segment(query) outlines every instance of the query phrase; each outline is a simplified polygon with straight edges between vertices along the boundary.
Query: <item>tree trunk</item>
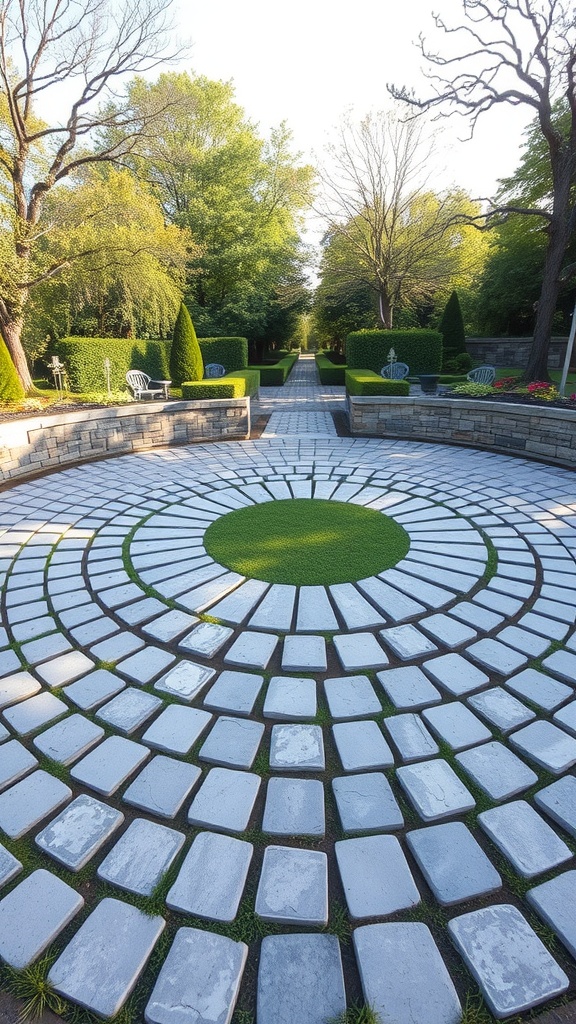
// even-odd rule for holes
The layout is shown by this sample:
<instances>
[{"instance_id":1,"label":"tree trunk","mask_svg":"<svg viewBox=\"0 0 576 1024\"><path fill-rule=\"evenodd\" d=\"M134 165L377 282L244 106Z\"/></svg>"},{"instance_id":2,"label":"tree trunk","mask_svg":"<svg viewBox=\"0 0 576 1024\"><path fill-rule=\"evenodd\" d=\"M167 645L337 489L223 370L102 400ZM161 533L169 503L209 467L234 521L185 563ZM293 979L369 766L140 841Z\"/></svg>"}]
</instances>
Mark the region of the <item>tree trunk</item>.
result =
<instances>
[{"instance_id":1,"label":"tree trunk","mask_svg":"<svg viewBox=\"0 0 576 1024\"><path fill-rule=\"evenodd\" d=\"M393 308L387 293L381 290L379 293L379 313L382 324L384 328L390 330L392 329L393 315Z\"/></svg>"},{"instance_id":2,"label":"tree trunk","mask_svg":"<svg viewBox=\"0 0 576 1024\"><path fill-rule=\"evenodd\" d=\"M23 386L26 393L34 390L34 386L21 340L21 336L23 325L23 317L15 317L11 319L6 319L0 318L0 331L4 340Z\"/></svg>"},{"instance_id":3,"label":"tree trunk","mask_svg":"<svg viewBox=\"0 0 576 1024\"><path fill-rule=\"evenodd\" d=\"M554 316L555 315L560 285L559 279L566 248L563 233L552 232L545 259L540 297L537 306L536 320L531 350L526 368L522 376L526 381L549 380L548 367L548 354Z\"/></svg>"}]
</instances>

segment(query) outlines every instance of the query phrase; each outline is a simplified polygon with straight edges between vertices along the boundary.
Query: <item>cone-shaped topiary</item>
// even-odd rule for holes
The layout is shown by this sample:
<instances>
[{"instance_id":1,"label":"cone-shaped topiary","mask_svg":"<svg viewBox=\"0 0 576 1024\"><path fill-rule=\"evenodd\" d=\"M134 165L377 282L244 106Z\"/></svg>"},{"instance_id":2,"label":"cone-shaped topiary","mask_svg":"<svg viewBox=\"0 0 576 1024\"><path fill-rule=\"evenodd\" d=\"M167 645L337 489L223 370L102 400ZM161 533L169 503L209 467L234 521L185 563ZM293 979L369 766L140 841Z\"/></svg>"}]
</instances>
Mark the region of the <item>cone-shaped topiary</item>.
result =
<instances>
[{"instance_id":1,"label":"cone-shaped topiary","mask_svg":"<svg viewBox=\"0 0 576 1024\"><path fill-rule=\"evenodd\" d=\"M170 354L170 374L173 385L179 386L184 382L202 380L204 371L203 361L195 330L188 310L182 302L175 324Z\"/></svg>"},{"instance_id":2,"label":"cone-shaped topiary","mask_svg":"<svg viewBox=\"0 0 576 1024\"><path fill-rule=\"evenodd\" d=\"M2 338L0 338L0 402L18 402L23 400L25 393L15 367L8 350Z\"/></svg>"},{"instance_id":3,"label":"cone-shaped topiary","mask_svg":"<svg viewBox=\"0 0 576 1024\"><path fill-rule=\"evenodd\" d=\"M438 329L443 336L443 347L445 356L453 357L461 353L466 353L464 322L457 293L454 289L444 310Z\"/></svg>"}]
</instances>

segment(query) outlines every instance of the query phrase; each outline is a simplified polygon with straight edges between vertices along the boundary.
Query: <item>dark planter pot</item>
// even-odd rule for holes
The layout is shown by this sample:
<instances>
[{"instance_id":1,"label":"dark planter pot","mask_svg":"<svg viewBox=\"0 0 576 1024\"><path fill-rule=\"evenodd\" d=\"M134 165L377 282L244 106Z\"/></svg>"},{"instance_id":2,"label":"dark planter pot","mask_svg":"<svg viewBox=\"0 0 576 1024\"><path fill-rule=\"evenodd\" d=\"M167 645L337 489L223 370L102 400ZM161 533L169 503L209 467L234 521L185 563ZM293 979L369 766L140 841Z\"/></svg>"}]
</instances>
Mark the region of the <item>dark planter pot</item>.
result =
<instances>
[{"instance_id":1,"label":"dark planter pot","mask_svg":"<svg viewBox=\"0 0 576 1024\"><path fill-rule=\"evenodd\" d=\"M422 391L425 394L435 394L437 391L437 386L439 375L419 375L419 379Z\"/></svg>"}]
</instances>

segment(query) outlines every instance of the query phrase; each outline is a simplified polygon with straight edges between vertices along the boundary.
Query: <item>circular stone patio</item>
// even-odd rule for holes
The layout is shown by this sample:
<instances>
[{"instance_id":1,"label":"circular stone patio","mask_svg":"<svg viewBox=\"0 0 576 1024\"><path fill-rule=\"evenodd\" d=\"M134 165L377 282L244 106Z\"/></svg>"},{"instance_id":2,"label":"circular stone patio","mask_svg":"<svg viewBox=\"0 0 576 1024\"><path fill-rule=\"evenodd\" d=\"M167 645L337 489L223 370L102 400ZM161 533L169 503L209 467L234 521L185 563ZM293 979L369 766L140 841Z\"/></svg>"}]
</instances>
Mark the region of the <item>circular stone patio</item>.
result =
<instances>
[{"instance_id":1,"label":"circular stone patio","mask_svg":"<svg viewBox=\"0 0 576 1024\"><path fill-rule=\"evenodd\" d=\"M244 1024L323 1024L362 1000L397 1024L458 1024L462 1008L485 999L476 1021L520 1015L541 1004L553 1005L575 986L576 687L576 482L569 471L478 451L402 442L305 436L154 451L71 469L0 492L0 566L3 584L0 638L0 958L18 970L53 954L46 966L51 984L66 999L107 1018L131 1006L130 1020L157 1024L213 1022ZM213 522L243 506L311 497L378 510L407 531L408 555L377 576L323 587L248 579L212 560L204 548L203 535Z\"/></svg>"}]
</instances>

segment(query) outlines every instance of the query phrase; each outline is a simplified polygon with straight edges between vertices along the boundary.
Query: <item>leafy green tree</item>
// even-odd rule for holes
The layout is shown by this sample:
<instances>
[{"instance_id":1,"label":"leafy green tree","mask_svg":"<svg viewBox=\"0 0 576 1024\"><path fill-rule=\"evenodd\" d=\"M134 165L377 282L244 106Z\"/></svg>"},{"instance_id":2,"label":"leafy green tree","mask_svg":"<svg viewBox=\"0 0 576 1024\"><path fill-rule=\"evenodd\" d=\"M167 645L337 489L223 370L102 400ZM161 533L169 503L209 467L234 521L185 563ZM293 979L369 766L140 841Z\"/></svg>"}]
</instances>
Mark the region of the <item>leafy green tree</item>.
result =
<instances>
[{"instance_id":1,"label":"leafy green tree","mask_svg":"<svg viewBox=\"0 0 576 1024\"><path fill-rule=\"evenodd\" d=\"M523 0L519 3L497 0L463 0L465 22L453 28L435 15L436 27L449 37L449 57L441 53L436 43L430 49L421 36L421 51L432 71L428 76L434 85L429 96L419 99L410 88L390 87L392 95L420 111L439 110L438 117L455 111L469 119L472 133L479 117L501 104L525 107L535 115L523 164L524 188L503 189L486 212L476 217L476 224L499 224L505 217L516 216L529 217L547 233L536 312L532 348L524 375L529 380L546 379L549 344L562 284L576 269L566 263L567 253L576 229L576 21L573 4L566 0Z\"/></svg>"},{"instance_id":2,"label":"leafy green tree","mask_svg":"<svg viewBox=\"0 0 576 1024\"><path fill-rule=\"evenodd\" d=\"M7 348L0 336L0 402L16 402L21 401L24 397L25 392Z\"/></svg>"},{"instance_id":3,"label":"leafy green tree","mask_svg":"<svg viewBox=\"0 0 576 1024\"><path fill-rule=\"evenodd\" d=\"M464 322L457 291L453 290L443 312L438 328L443 337L444 356L453 357L459 354L466 353Z\"/></svg>"},{"instance_id":4,"label":"leafy green tree","mask_svg":"<svg viewBox=\"0 0 576 1024\"><path fill-rule=\"evenodd\" d=\"M174 329L169 362L172 383L178 386L185 382L202 380L204 370L203 361L194 326L188 310L185 305L181 303Z\"/></svg>"}]
</instances>

